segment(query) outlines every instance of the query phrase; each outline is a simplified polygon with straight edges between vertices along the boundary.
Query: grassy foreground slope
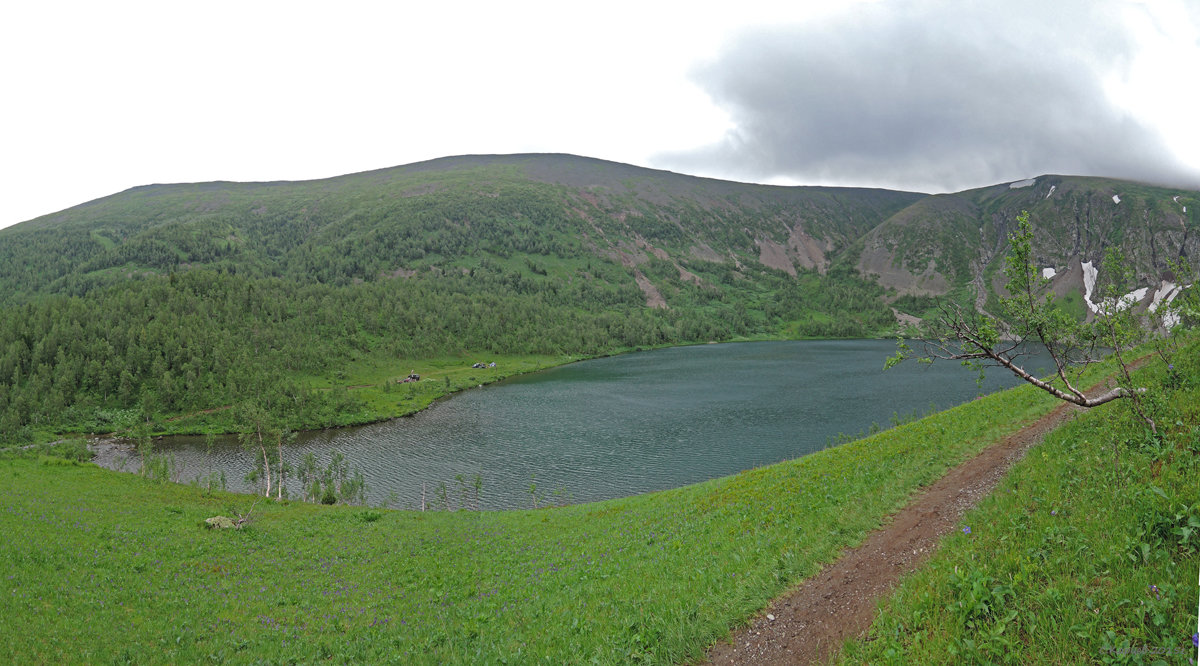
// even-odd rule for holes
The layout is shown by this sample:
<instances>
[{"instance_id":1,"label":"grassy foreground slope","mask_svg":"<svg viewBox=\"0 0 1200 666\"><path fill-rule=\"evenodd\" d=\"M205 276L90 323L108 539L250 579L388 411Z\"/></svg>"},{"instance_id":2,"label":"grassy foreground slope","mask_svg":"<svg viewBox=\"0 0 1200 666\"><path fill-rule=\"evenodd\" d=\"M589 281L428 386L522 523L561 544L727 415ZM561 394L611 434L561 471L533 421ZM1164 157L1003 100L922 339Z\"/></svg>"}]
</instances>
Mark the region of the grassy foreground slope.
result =
<instances>
[{"instance_id":1,"label":"grassy foreground slope","mask_svg":"<svg viewBox=\"0 0 1200 666\"><path fill-rule=\"evenodd\" d=\"M848 643L841 662L871 664L1194 663L1200 544L1200 345L1194 344L1175 358L1174 372L1142 373L1142 380L1171 396L1159 413L1166 434L1157 440L1122 407L1094 410L1053 432L1002 481L995 492L964 517L962 528L925 567L911 575L884 605L867 638Z\"/></svg>"},{"instance_id":2,"label":"grassy foreground slope","mask_svg":"<svg viewBox=\"0 0 1200 666\"><path fill-rule=\"evenodd\" d=\"M684 488L595 504L505 513L422 513L267 502L255 505L253 522L242 531L209 531L200 526L205 517L250 510L252 498L165 484L48 458L10 457L0 461L5 491L0 528L8 537L0 541L0 637L16 662L309 662L421 662L672 663L691 660L776 595L860 539L915 491L976 451L1055 406L1052 399L1024 387L998 394L811 456ZM1195 400L1199 373L1192 363L1181 395ZM1167 465L1194 465L1195 451L1179 451ZM1047 557L1076 556L1050 541ZM1094 592L1099 604L1115 605L1102 585ZM1195 411L1180 415L1195 429Z\"/></svg>"}]
</instances>

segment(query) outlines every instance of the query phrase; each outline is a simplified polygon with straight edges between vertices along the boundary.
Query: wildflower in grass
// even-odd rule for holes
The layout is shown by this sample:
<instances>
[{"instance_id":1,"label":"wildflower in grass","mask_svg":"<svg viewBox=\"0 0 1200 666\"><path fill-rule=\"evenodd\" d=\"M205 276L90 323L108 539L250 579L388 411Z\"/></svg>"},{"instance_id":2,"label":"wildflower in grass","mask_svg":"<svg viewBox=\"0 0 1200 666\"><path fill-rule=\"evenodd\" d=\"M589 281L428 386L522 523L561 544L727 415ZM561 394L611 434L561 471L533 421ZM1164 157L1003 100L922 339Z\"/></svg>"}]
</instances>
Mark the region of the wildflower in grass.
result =
<instances>
[{"instance_id":1,"label":"wildflower in grass","mask_svg":"<svg viewBox=\"0 0 1200 666\"><path fill-rule=\"evenodd\" d=\"M962 530L964 534L971 534L971 530L969 526L964 526Z\"/></svg>"},{"instance_id":2,"label":"wildflower in grass","mask_svg":"<svg viewBox=\"0 0 1200 666\"><path fill-rule=\"evenodd\" d=\"M1056 510L1052 510L1051 513L1052 516L1056 516L1057 515L1057 511Z\"/></svg>"}]
</instances>

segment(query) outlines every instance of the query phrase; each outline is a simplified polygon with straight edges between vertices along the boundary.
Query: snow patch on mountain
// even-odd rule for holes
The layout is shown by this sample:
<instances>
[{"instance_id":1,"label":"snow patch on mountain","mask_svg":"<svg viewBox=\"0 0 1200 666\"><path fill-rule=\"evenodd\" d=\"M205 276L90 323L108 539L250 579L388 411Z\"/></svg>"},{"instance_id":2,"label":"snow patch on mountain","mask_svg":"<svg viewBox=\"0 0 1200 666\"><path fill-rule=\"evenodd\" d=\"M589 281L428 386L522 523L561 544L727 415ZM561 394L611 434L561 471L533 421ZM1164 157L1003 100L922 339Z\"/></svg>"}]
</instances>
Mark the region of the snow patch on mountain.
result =
<instances>
[{"instance_id":1,"label":"snow patch on mountain","mask_svg":"<svg viewBox=\"0 0 1200 666\"><path fill-rule=\"evenodd\" d=\"M1152 313L1157 311L1160 306L1169 306L1174 299L1189 286L1183 285L1177 285L1169 281L1163 281L1159 289L1155 291L1152 302L1148 309ZM1180 316L1178 312L1169 311L1163 315L1162 323L1168 329L1173 328L1180 323Z\"/></svg>"},{"instance_id":2,"label":"snow patch on mountain","mask_svg":"<svg viewBox=\"0 0 1200 666\"><path fill-rule=\"evenodd\" d=\"M1084 299L1089 309L1093 312L1097 312L1099 307L1091 300L1098 274L1098 270L1093 263L1089 261L1080 263L1084 274L1085 293Z\"/></svg>"}]
</instances>

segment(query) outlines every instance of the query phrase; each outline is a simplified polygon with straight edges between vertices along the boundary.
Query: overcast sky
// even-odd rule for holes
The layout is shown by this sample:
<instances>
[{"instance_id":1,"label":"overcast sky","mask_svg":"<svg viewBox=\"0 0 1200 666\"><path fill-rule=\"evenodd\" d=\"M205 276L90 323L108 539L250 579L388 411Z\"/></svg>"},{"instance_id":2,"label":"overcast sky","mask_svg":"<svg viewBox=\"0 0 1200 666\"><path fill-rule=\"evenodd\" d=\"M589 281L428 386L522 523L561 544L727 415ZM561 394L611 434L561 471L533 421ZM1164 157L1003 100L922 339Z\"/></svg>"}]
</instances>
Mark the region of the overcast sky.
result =
<instances>
[{"instance_id":1,"label":"overcast sky","mask_svg":"<svg viewBox=\"0 0 1200 666\"><path fill-rule=\"evenodd\" d=\"M138 185L171 182L311 179L469 153L565 152L706 176L784 184L862 185L935 192L953 191L1049 173L1113 176L1200 189L1200 1L946 2L777 3L563 2L410 3L388 2L8 2L0 13L1 227Z\"/></svg>"}]
</instances>

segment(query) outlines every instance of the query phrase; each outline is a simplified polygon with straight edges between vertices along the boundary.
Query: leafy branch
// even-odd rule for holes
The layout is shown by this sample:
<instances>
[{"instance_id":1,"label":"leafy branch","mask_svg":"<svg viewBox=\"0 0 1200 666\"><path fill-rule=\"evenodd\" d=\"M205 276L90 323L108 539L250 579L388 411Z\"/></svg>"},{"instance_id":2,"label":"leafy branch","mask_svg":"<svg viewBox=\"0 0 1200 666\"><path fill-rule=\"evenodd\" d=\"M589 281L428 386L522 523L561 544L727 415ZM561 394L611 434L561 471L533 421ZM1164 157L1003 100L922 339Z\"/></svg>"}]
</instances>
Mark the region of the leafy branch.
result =
<instances>
[{"instance_id":1,"label":"leafy branch","mask_svg":"<svg viewBox=\"0 0 1200 666\"><path fill-rule=\"evenodd\" d=\"M951 359L982 371L987 367L1003 367L1028 383L1065 401L1088 409L1119 399L1128 399L1133 410L1155 434L1158 428L1143 398L1146 388L1134 387L1126 352L1149 337L1153 325L1136 314L1126 294L1133 275L1117 250L1110 249L1103 264L1107 278L1094 323L1079 322L1055 303L1054 294L1048 289L1049 280L1041 276L1032 253L1033 228L1027 211L1018 216L1016 230L1009 236L1010 246L1004 269L1007 295L1001 299L1000 316L969 310L956 303L938 303L938 316L928 323L919 353L901 339L897 354L887 360L886 368L913 357L923 362ZM1099 361L1102 346L1112 349L1119 369L1117 386L1097 395L1089 396L1071 380L1089 364ZM1047 381L1026 370L1026 359L1040 346L1054 365L1054 376Z\"/></svg>"}]
</instances>

